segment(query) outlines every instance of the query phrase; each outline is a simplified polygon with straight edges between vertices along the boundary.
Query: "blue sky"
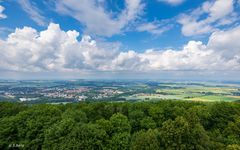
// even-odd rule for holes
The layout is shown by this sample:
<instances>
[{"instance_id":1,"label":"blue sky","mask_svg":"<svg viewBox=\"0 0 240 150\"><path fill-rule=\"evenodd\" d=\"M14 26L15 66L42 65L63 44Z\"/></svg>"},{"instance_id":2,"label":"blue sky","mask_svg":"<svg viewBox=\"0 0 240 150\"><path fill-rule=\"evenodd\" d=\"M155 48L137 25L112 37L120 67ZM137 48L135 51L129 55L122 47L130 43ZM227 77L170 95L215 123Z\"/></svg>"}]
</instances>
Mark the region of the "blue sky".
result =
<instances>
[{"instance_id":1,"label":"blue sky","mask_svg":"<svg viewBox=\"0 0 240 150\"><path fill-rule=\"evenodd\" d=\"M47 28L48 23L53 22L59 24L63 30L75 30L83 34L85 31L85 25L77 20L70 16L63 15L56 12L54 6L53 2L47 0L43 1L34 0L28 2L33 8L37 8L39 11L35 10L44 18L44 25L35 21L31 17L30 11L24 10L23 6L21 6L21 3L27 3L21 0L19 2L11 0L0 3L7 9L3 12L9 17L6 19L1 19L0 26L14 30L17 28L21 28L25 26L29 26L34 28L38 30L42 30ZM184 44L190 39L199 39L203 40L208 37L193 37L191 38L183 36L182 37L180 25L175 22L171 21L171 31L170 29L161 34L152 34L148 32L142 32L131 30L127 30L120 33L115 34L109 37L103 37L105 40L113 42L121 42L124 49L128 50L129 49L144 50L150 48L161 48L172 47L176 48L180 47ZM192 9L197 8L204 0L195 0L194 3L192 1L188 0L176 5L170 3L164 2L160 2L157 0L150 0L148 1L141 1L144 7L139 16L140 17L137 21L135 28L138 24L157 21L161 21L167 19L172 19L182 13L187 12ZM124 0L106 0L105 5L107 11L113 11L117 13L122 10L126 6Z\"/></svg>"},{"instance_id":2,"label":"blue sky","mask_svg":"<svg viewBox=\"0 0 240 150\"><path fill-rule=\"evenodd\" d=\"M83 78L90 76L96 77L101 71L102 77L106 75L115 77L130 76L141 73L147 73L146 78L150 78L151 74L157 75L161 76L163 71L175 71L174 78L183 78L183 76L199 76L199 78L206 78L200 73L203 71L210 77L214 77L222 70L226 74L218 78L234 78L238 79L240 67L240 46L235 40L240 38L240 27L239 23L240 7L240 0L234 0L125 0L17 0L0 0L0 53L1 51L0 70L3 78L11 76L25 76L29 77L33 74L40 74L36 77L46 76L54 74L60 75L69 74L70 77ZM189 71L194 72L194 75L189 73ZM176 77L176 73L181 75Z\"/></svg>"}]
</instances>

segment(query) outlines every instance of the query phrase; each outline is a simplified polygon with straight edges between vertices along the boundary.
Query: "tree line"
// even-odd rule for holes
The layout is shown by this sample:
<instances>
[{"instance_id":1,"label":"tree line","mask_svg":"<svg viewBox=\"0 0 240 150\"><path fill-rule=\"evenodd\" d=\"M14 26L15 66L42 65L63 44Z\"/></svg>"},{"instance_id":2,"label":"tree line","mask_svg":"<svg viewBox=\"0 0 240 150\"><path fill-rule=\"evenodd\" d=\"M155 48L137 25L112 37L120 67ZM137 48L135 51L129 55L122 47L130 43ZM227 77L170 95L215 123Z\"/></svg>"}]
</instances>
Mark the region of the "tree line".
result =
<instances>
[{"instance_id":1,"label":"tree line","mask_svg":"<svg viewBox=\"0 0 240 150\"><path fill-rule=\"evenodd\" d=\"M96 102L98 103L86 103L86 102L61 105L42 104L32 105L28 105L17 103L0 102L0 149L25 149L29 150L48 149L52 150L56 149L61 150L73 149L94 150L165 150L219 150L223 149L232 150L240 150L240 103L229 103L225 102L219 103L210 103L175 101L162 101L158 102L118 103Z\"/></svg>"}]
</instances>

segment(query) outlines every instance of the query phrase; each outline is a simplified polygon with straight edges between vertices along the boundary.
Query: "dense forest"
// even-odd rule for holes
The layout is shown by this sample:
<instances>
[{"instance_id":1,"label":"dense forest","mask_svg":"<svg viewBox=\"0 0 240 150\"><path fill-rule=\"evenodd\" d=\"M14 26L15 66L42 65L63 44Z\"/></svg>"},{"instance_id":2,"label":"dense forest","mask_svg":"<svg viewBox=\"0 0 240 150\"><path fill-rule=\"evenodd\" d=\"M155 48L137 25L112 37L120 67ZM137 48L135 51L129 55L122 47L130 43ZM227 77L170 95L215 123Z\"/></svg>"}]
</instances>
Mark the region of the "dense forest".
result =
<instances>
[{"instance_id":1,"label":"dense forest","mask_svg":"<svg viewBox=\"0 0 240 150\"><path fill-rule=\"evenodd\" d=\"M208 103L194 102L172 101L161 101L159 102L118 103L80 103L61 105L42 104L34 105L29 105L17 103L10 103L4 102L0 103L0 149L25 149L29 150L46 149L56 149L60 150L75 149L87 149L85 150L97 149L126 150L124 149L137 150L157 150L166 149L170 150L174 149L179 150L191 149L198 150L219 150L223 149L232 150L240 150L240 103Z\"/></svg>"}]
</instances>

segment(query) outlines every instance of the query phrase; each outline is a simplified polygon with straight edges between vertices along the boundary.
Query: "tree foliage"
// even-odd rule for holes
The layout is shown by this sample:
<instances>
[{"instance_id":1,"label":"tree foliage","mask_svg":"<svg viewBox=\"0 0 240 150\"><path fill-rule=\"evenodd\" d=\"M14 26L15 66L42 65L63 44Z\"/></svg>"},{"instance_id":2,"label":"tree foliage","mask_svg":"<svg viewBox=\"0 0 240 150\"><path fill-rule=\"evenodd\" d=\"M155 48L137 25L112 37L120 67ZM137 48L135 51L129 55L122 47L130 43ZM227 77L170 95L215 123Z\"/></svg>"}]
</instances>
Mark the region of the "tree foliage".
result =
<instances>
[{"instance_id":1,"label":"tree foliage","mask_svg":"<svg viewBox=\"0 0 240 150\"><path fill-rule=\"evenodd\" d=\"M18 103L8 103L4 102L0 103L0 149L56 149L60 150L73 149L125 150L129 149L134 150L156 150L169 149L210 150L214 149L219 150L223 149L232 150L236 150L240 149L240 103L209 103L191 102L169 101L162 101L160 102L122 103L83 103L60 105L43 104L39 105L26 105Z\"/></svg>"}]
</instances>

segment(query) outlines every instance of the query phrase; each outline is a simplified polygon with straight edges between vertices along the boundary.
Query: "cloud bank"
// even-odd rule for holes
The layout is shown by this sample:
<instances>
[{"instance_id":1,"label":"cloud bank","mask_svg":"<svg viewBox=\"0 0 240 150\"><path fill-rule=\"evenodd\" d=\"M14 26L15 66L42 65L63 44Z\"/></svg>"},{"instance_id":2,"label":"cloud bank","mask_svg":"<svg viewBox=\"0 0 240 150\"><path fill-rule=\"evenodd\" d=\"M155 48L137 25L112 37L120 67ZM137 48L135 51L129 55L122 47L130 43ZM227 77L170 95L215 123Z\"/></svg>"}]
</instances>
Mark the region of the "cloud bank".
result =
<instances>
[{"instance_id":1,"label":"cloud bank","mask_svg":"<svg viewBox=\"0 0 240 150\"><path fill-rule=\"evenodd\" d=\"M171 49L161 50L150 49L142 53L137 52L133 50L125 51L121 51L119 47L112 47L107 44L98 43L89 36L85 35L82 36L81 40L78 40L79 34L77 31L62 31L58 24L51 23L46 30L40 32L30 27L18 28L5 39L0 41L0 70L4 71L35 72L39 72L43 71L52 72L58 71L58 72L99 71L153 71L176 70L236 70L240 71L240 46L237 40L240 39L240 26L224 31L216 31L211 35L207 44L204 44L199 41L189 41L182 49L176 50Z\"/></svg>"}]
</instances>

